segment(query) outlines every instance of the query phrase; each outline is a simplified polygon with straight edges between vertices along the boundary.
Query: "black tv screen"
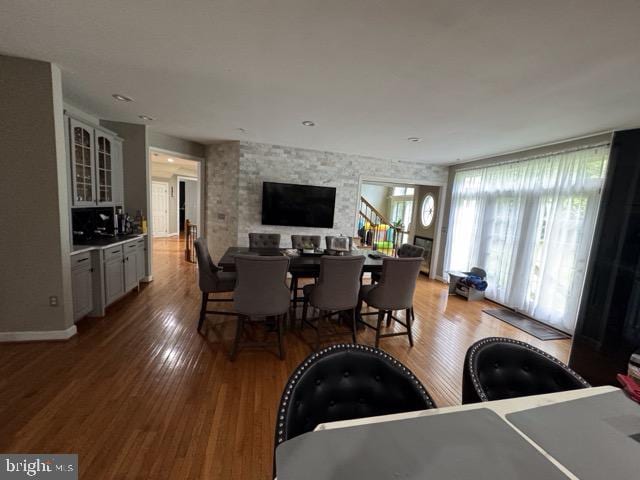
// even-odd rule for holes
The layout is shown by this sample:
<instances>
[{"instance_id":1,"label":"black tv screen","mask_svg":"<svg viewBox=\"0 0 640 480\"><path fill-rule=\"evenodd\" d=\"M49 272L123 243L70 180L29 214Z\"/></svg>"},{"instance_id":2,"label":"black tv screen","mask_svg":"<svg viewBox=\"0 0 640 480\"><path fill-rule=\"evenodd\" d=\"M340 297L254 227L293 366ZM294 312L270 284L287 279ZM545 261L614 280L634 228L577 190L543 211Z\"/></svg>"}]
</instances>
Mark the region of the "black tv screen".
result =
<instances>
[{"instance_id":1,"label":"black tv screen","mask_svg":"<svg viewBox=\"0 0 640 480\"><path fill-rule=\"evenodd\" d=\"M326 228L333 228L336 189L332 187L327 187L291 184L270 182L263 182L262 214L262 224L269 225L294 226Z\"/></svg>"}]
</instances>

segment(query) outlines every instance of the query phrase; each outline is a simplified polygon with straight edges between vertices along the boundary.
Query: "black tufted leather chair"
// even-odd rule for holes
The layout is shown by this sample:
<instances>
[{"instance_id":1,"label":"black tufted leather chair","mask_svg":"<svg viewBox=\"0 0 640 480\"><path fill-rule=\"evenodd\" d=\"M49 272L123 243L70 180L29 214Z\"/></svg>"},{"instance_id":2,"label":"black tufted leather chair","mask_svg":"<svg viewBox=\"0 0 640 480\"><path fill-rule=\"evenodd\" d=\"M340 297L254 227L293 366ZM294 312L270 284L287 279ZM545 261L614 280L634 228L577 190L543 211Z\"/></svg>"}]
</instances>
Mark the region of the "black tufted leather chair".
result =
<instances>
[{"instance_id":1,"label":"black tufted leather chair","mask_svg":"<svg viewBox=\"0 0 640 480\"><path fill-rule=\"evenodd\" d=\"M474 343L466 353L463 373L462 400L463 404L550 393L591 387L582 377L554 357L524 342L501 337L489 337Z\"/></svg>"},{"instance_id":2,"label":"black tufted leather chair","mask_svg":"<svg viewBox=\"0 0 640 480\"><path fill-rule=\"evenodd\" d=\"M278 410L276 425L275 446L289 439L313 430L320 423L436 408L433 401L424 387L411 371L393 357L376 348L355 344L336 344L308 356L291 376L284 390Z\"/></svg>"}]
</instances>

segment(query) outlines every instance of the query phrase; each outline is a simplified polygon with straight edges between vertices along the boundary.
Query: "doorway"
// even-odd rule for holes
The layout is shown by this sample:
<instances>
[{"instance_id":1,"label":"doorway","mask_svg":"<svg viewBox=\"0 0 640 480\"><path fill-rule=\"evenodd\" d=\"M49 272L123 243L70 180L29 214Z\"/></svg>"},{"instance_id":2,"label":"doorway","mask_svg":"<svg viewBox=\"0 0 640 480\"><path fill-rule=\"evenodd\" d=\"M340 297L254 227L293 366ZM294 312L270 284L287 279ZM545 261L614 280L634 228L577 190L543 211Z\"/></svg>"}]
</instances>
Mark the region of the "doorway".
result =
<instances>
[{"instance_id":1,"label":"doorway","mask_svg":"<svg viewBox=\"0 0 640 480\"><path fill-rule=\"evenodd\" d=\"M437 256L439 251L440 233L443 208L444 184L422 184L409 181L408 182L361 179L359 205L356 212L356 229L362 245L389 255L395 255L395 248L404 242L425 248L424 260L421 272L431 278L436 278Z\"/></svg>"},{"instance_id":2,"label":"doorway","mask_svg":"<svg viewBox=\"0 0 640 480\"><path fill-rule=\"evenodd\" d=\"M178 213L177 218L178 223L176 230L181 236L185 234L185 226L187 221L192 225L198 225L200 216L200 200L198 184L198 179L194 177L178 176L177 181L178 194L177 197L177 209Z\"/></svg>"}]
</instances>

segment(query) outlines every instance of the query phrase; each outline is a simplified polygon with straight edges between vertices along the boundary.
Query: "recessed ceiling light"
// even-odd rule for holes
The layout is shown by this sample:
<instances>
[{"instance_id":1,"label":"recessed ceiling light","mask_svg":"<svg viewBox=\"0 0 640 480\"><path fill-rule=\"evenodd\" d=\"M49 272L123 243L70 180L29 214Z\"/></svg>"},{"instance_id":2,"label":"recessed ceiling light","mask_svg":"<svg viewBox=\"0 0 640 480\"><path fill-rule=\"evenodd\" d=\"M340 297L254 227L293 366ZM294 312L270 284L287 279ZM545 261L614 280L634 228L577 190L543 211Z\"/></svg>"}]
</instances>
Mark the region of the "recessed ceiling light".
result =
<instances>
[{"instance_id":1,"label":"recessed ceiling light","mask_svg":"<svg viewBox=\"0 0 640 480\"><path fill-rule=\"evenodd\" d=\"M312 121L307 120L302 122L302 125L310 127L315 126L315 123Z\"/></svg>"},{"instance_id":2,"label":"recessed ceiling light","mask_svg":"<svg viewBox=\"0 0 640 480\"><path fill-rule=\"evenodd\" d=\"M414 143L421 142L422 139L418 137L409 137L406 139L410 142Z\"/></svg>"},{"instance_id":3,"label":"recessed ceiling light","mask_svg":"<svg viewBox=\"0 0 640 480\"><path fill-rule=\"evenodd\" d=\"M155 118L145 115L139 115L138 117L143 120L146 121L153 121L154 119Z\"/></svg>"},{"instance_id":4,"label":"recessed ceiling light","mask_svg":"<svg viewBox=\"0 0 640 480\"><path fill-rule=\"evenodd\" d=\"M125 95L119 94L113 94L112 97L119 101L126 102L132 102L133 100L132 98Z\"/></svg>"},{"instance_id":5,"label":"recessed ceiling light","mask_svg":"<svg viewBox=\"0 0 640 480\"><path fill-rule=\"evenodd\" d=\"M167 160L169 163L173 163L174 161L175 160L171 158L167 158Z\"/></svg>"}]
</instances>

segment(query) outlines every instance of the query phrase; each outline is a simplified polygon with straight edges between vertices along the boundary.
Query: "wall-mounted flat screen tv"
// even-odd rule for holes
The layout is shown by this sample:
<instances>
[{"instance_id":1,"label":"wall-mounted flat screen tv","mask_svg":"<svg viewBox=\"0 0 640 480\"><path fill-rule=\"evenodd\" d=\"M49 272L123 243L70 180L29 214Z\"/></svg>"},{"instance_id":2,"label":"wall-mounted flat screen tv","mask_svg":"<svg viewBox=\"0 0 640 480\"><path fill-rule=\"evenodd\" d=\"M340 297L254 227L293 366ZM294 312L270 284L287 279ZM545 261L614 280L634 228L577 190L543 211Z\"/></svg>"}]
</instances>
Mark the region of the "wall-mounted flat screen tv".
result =
<instances>
[{"instance_id":1,"label":"wall-mounted flat screen tv","mask_svg":"<svg viewBox=\"0 0 640 480\"><path fill-rule=\"evenodd\" d=\"M263 182L262 212L262 224L267 225L293 226L327 228L333 228L336 188L328 187L269 182Z\"/></svg>"}]
</instances>

